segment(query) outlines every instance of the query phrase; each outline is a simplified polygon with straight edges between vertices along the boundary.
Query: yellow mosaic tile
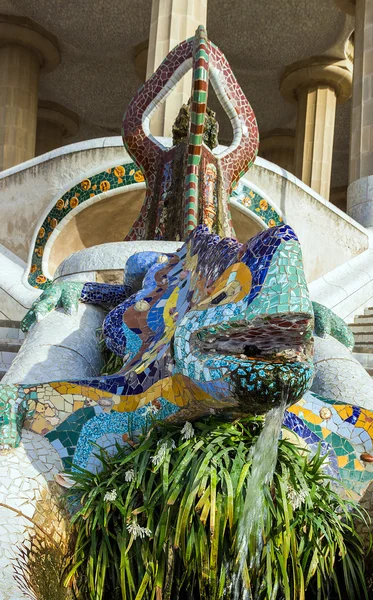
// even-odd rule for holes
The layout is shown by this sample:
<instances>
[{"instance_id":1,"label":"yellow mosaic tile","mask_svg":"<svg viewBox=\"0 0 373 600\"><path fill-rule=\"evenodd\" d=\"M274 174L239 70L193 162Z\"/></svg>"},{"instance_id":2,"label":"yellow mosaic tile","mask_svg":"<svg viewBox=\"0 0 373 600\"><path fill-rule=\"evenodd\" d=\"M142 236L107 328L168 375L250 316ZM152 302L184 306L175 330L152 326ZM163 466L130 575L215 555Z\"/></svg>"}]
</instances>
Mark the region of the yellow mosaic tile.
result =
<instances>
[{"instance_id":1,"label":"yellow mosaic tile","mask_svg":"<svg viewBox=\"0 0 373 600\"><path fill-rule=\"evenodd\" d=\"M357 459L355 459L354 462L354 466L355 470L360 471L365 471L365 468L363 464Z\"/></svg>"},{"instance_id":2,"label":"yellow mosaic tile","mask_svg":"<svg viewBox=\"0 0 373 600\"><path fill-rule=\"evenodd\" d=\"M342 455L344 456L337 456L338 466L342 468L342 467L346 466L347 463L349 459L350 458L346 455Z\"/></svg>"}]
</instances>

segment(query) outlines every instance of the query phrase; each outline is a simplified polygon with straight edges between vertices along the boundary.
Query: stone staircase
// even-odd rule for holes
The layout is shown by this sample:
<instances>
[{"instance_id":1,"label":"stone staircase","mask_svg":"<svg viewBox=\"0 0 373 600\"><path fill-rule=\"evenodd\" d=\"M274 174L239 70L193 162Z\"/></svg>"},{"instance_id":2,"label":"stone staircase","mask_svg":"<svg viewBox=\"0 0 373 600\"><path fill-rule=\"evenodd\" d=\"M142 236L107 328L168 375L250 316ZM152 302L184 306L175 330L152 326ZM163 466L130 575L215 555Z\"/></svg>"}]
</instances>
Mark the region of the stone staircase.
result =
<instances>
[{"instance_id":1,"label":"stone staircase","mask_svg":"<svg viewBox=\"0 0 373 600\"><path fill-rule=\"evenodd\" d=\"M356 316L354 319L354 323L349 325L349 326L355 337L355 346L353 350L353 354L355 357L373 378L373 307L364 309L364 315Z\"/></svg>"},{"instance_id":2,"label":"stone staircase","mask_svg":"<svg viewBox=\"0 0 373 600\"><path fill-rule=\"evenodd\" d=\"M9 368L13 360L17 354L24 340L24 335L20 329L20 324L18 321L0 320L0 380L1 380Z\"/></svg>"}]
</instances>

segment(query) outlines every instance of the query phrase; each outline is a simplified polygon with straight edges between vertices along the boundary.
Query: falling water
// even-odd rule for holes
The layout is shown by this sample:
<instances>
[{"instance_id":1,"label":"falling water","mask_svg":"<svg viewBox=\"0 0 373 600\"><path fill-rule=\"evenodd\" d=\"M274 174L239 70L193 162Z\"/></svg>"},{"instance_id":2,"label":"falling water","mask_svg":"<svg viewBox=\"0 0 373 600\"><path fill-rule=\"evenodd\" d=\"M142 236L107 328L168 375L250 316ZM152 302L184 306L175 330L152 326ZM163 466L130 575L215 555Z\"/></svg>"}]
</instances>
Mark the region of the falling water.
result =
<instances>
[{"instance_id":1,"label":"falling water","mask_svg":"<svg viewBox=\"0 0 373 600\"><path fill-rule=\"evenodd\" d=\"M256 600L245 584L244 571L249 549L250 560L249 569L258 569L263 545L262 530L265 514L265 505L264 486L269 484L272 480L277 461L279 435L287 402L288 392L284 391L281 405L268 412L263 429L251 452L252 461L251 472L249 476L243 512L239 523L237 536L238 560L238 569L233 578L232 584L233 600Z\"/></svg>"}]
</instances>

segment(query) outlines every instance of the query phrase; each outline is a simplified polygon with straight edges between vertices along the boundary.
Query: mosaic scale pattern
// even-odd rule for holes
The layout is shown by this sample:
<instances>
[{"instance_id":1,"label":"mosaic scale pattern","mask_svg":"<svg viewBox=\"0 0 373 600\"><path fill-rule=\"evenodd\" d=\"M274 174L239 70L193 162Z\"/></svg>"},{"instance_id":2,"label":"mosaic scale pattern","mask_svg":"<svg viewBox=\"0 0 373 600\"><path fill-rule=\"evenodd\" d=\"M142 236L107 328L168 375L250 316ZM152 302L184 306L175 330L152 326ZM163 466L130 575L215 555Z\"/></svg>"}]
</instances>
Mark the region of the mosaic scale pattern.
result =
<instances>
[{"instance_id":1,"label":"mosaic scale pattern","mask_svg":"<svg viewBox=\"0 0 373 600\"><path fill-rule=\"evenodd\" d=\"M143 415L138 410L152 402L166 402L181 419L193 418L213 410L242 413L255 409L262 412L281 401L283 385L289 388L289 403L298 400L309 386L313 374L312 351L312 333L313 313L306 286L299 243L291 228L284 225L262 232L243 245L231 239L221 239L208 231L206 226L197 227L178 253L166 255L146 252L133 255L127 263L124 285L60 283L45 291L23 321L24 330L67 297L69 310L74 310L74 301L90 302L112 308L104 322L104 334L108 347L124 359L123 369L115 375L74 382L51 382L31 388L27 386L9 386L0 392L6 395L1 414L3 420L2 445L15 445L19 442L20 424L27 410L29 414L27 422L32 431L46 435L92 402L97 403L102 410L134 414L135 429L140 426L135 417ZM130 295L131 289L144 277L141 291ZM73 444L64 427L62 441ZM16 401L22 394L25 399L19 407Z\"/></svg>"},{"instance_id":2,"label":"mosaic scale pattern","mask_svg":"<svg viewBox=\"0 0 373 600\"><path fill-rule=\"evenodd\" d=\"M318 445L321 444L322 454L328 453L328 472L333 476L340 479L342 483L357 499L361 497L373 479L373 464L372 460L373 448L373 413L360 407L333 401L309 392L305 396L305 397L287 411L283 424L298 435L312 452L316 452Z\"/></svg>"}]
</instances>

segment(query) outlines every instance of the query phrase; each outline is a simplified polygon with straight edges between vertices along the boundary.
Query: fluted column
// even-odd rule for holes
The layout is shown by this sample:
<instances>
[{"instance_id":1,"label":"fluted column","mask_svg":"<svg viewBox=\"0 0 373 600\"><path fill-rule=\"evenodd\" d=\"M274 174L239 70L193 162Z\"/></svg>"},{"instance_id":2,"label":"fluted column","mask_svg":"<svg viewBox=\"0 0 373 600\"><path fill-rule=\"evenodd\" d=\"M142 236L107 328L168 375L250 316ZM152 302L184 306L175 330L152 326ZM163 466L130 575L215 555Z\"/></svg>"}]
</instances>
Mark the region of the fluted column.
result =
<instances>
[{"instance_id":1,"label":"fluted column","mask_svg":"<svg viewBox=\"0 0 373 600\"><path fill-rule=\"evenodd\" d=\"M49 71L56 67L61 61L56 39L37 24L26 18L6 15L0 15L0 171L35 157L35 149L39 77L40 70Z\"/></svg>"},{"instance_id":2,"label":"fluted column","mask_svg":"<svg viewBox=\"0 0 373 600\"><path fill-rule=\"evenodd\" d=\"M190 37L194 36L196 30L199 25L206 26L207 10L207 0L153 0L147 64L147 79L151 76L170 51L179 43ZM151 130L154 135L165 136L171 136L172 126L182 104L188 102L191 91L191 71L177 84L174 90L154 115L151 122Z\"/></svg>"},{"instance_id":3,"label":"fluted column","mask_svg":"<svg viewBox=\"0 0 373 600\"><path fill-rule=\"evenodd\" d=\"M79 128L79 123L78 116L64 107L54 102L46 101L39 101L38 108L36 136L36 145L35 156L43 154L63 145L66 137L76 135Z\"/></svg>"},{"instance_id":4,"label":"fluted column","mask_svg":"<svg viewBox=\"0 0 373 600\"><path fill-rule=\"evenodd\" d=\"M372 0L356 0L355 17L354 56L354 71L352 103L349 175L349 185L347 195L347 211L349 215L366 227L373 227L373 4Z\"/></svg>"},{"instance_id":5,"label":"fluted column","mask_svg":"<svg viewBox=\"0 0 373 600\"><path fill-rule=\"evenodd\" d=\"M287 129L275 129L261 134L260 138L259 155L269 161L294 174L294 159L295 137L293 130Z\"/></svg>"},{"instance_id":6,"label":"fluted column","mask_svg":"<svg viewBox=\"0 0 373 600\"><path fill-rule=\"evenodd\" d=\"M325 198L329 199L333 148L336 104L346 102L351 95L352 73L350 66L350 61L333 59L326 57L316 57L304 61L300 61L286 68L280 83L280 89L285 99L298 103L295 145L295 175Z\"/></svg>"}]
</instances>

